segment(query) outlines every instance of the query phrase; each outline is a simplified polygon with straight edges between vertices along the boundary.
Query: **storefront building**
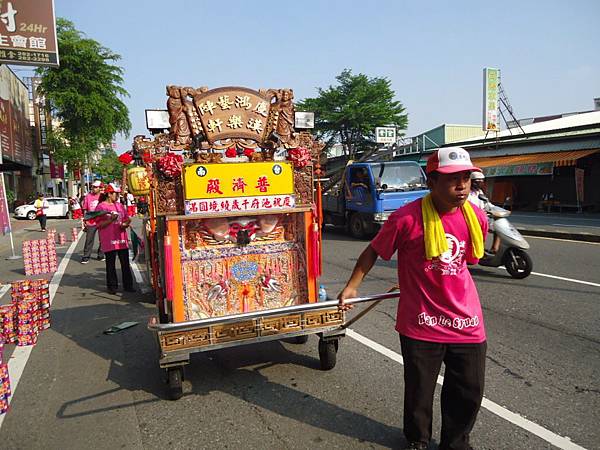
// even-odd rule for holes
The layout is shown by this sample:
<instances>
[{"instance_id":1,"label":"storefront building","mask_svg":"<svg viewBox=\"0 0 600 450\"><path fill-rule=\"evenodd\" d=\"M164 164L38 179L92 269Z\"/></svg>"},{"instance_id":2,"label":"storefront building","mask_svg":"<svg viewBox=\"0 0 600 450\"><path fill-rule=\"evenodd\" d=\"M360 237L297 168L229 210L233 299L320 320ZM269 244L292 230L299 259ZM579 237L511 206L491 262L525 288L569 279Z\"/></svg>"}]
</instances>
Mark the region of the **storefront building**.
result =
<instances>
[{"instance_id":1,"label":"storefront building","mask_svg":"<svg viewBox=\"0 0 600 450\"><path fill-rule=\"evenodd\" d=\"M509 131L505 130L492 139L471 140L453 144L460 145L469 151L475 164L482 168L487 180L488 194L494 203L522 210L567 211L600 211L600 111L594 111L529 125Z\"/></svg>"},{"instance_id":2,"label":"storefront building","mask_svg":"<svg viewBox=\"0 0 600 450\"><path fill-rule=\"evenodd\" d=\"M0 166L0 172L4 173L7 195L9 199L25 201L36 189L34 177L35 173L34 155L31 140L31 126L29 118L29 99L27 87L7 66L3 65L0 69L0 142L2 157L2 162Z\"/></svg>"},{"instance_id":3,"label":"storefront building","mask_svg":"<svg viewBox=\"0 0 600 450\"><path fill-rule=\"evenodd\" d=\"M441 147L460 146L468 150L475 165L482 168L486 177L488 195L494 203L517 209L567 212L600 211L600 111L591 111L557 118L476 137L441 143ZM408 152L395 158L401 160L415 160L424 165L436 147L431 145L414 152Z\"/></svg>"}]
</instances>

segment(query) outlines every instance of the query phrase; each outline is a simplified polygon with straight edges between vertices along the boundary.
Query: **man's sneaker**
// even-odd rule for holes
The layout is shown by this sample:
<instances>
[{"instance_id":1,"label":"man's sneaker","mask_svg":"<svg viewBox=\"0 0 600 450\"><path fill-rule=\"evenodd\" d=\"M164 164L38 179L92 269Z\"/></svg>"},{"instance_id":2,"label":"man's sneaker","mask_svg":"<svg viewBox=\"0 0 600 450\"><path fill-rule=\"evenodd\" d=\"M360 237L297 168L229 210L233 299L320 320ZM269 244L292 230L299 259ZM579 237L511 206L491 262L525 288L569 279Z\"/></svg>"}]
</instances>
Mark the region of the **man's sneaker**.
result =
<instances>
[{"instance_id":1,"label":"man's sneaker","mask_svg":"<svg viewBox=\"0 0 600 450\"><path fill-rule=\"evenodd\" d=\"M89 262L89 258L84 258L86 257L82 258L81 263L82 264L88 264Z\"/></svg>"},{"instance_id":2,"label":"man's sneaker","mask_svg":"<svg viewBox=\"0 0 600 450\"><path fill-rule=\"evenodd\" d=\"M428 444L421 442L409 442L407 447L404 448L407 450L427 450L428 448Z\"/></svg>"},{"instance_id":3,"label":"man's sneaker","mask_svg":"<svg viewBox=\"0 0 600 450\"><path fill-rule=\"evenodd\" d=\"M116 295L117 293L115 289L109 288L107 290L108 294L112 295Z\"/></svg>"},{"instance_id":4,"label":"man's sneaker","mask_svg":"<svg viewBox=\"0 0 600 450\"><path fill-rule=\"evenodd\" d=\"M130 288L125 288L124 291L127 292L136 292L138 291L134 288L132 287Z\"/></svg>"},{"instance_id":5,"label":"man's sneaker","mask_svg":"<svg viewBox=\"0 0 600 450\"><path fill-rule=\"evenodd\" d=\"M98 261L105 261L105 259L106 259L104 255L100 256L98 256Z\"/></svg>"}]
</instances>

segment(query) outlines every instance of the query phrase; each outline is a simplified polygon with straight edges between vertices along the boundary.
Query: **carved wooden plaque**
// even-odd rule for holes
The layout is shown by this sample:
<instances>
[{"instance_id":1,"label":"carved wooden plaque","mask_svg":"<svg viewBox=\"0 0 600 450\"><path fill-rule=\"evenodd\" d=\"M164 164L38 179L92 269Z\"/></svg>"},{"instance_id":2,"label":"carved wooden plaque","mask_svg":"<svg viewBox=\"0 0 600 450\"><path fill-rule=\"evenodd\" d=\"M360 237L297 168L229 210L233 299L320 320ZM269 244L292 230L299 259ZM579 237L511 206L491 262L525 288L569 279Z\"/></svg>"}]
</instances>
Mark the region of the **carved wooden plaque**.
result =
<instances>
[{"instance_id":1,"label":"carved wooden plaque","mask_svg":"<svg viewBox=\"0 0 600 450\"><path fill-rule=\"evenodd\" d=\"M194 104L198 116L201 122L207 140L212 144L216 141L233 138L254 140L260 142L264 142L271 105L271 97L267 97L256 91L241 87L224 87L197 93L194 97Z\"/></svg>"}]
</instances>

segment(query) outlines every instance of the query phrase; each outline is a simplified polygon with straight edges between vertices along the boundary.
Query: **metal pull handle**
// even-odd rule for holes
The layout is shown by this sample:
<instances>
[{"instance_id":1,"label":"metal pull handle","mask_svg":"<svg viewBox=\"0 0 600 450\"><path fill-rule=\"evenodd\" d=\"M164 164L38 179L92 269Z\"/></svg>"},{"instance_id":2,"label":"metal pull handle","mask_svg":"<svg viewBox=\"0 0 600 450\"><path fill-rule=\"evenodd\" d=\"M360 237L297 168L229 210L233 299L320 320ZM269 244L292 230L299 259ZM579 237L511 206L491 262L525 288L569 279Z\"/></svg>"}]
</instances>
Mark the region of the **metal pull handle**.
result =
<instances>
[{"instance_id":1,"label":"metal pull handle","mask_svg":"<svg viewBox=\"0 0 600 450\"><path fill-rule=\"evenodd\" d=\"M336 307L340 304L338 300L332 300L328 301L297 305L286 307L252 312L220 317L213 317L209 318L177 323L167 323L163 324L152 322L148 322L148 329L155 331L178 331L197 328L195 327L235 322L241 320L248 320L260 317L266 317L291 313L296 312L312 311ZM344 300L344 304L355 304L380 300L398 297L399 291L385 293L368 296L352 298Z\"/></svg>"}]
</instances>

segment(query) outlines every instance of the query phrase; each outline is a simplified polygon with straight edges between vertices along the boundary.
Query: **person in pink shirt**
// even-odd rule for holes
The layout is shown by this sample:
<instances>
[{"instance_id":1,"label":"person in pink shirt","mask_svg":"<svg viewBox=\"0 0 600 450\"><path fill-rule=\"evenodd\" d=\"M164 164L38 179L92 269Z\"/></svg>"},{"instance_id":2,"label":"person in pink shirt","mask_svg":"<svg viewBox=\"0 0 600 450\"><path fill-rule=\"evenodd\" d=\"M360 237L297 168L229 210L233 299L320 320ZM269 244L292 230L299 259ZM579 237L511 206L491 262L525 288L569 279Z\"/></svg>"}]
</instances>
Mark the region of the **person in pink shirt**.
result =
<instances>
[{"instance_id":1,"label":"person in pink shirt","mask_svg":"<svg viewBox=\"0 0 600 450\"><path fill-rule=\"evenodd\" d=\"M431 441L433 400L436 382L442 363L446 366L441 396L442 419L440 449L470 449L469 436L475 422L483 397L486 349L487 345L481 305L477 291L466 264L475 264L482 255L488 224L484 211L465 204L470 190L470 173L479 169L472 165L469 154L460 147L441 148L429 158L426 169L431 197L414 201L395 211L360 256L346 285L338 296L341 309L349 309L343 300L358 296L357 289L378 258L389 260L397 253L398 284L400 292L395 329L399 332L404 365L404 432L410 449L426 449ZM433 235L425 232L423 215L431 210L441 222L448 249L428 259L426 255L426 238L435 242ZM428 229L432 229L432 221L427 222Z\"/></svg>"},{"instance_id":2,"label":"person in pink shirt","mask_svg":"<svg viewBox=\"0 0 600 450\"><path fill-rule=\"evenodd\" d=\"M118 287L118 281L115 264L118 255L121 267L123 287L126 292L135 292L129 259L128 240L127 230L131 221L125 207L117 200L121 189L112 184L108 184L105 190L106 200L97 206L96 211L102 211L107 213L98 218L97 225L99 232L100 244L106 258L106 271L107 289L109 294L115 294Z\"/></svg>"},{"instance_id":3,"label":"person in pink shirt","mask_svg":"<svg viewBox=\"0 0 600 450\"><path fill-rule=\"evenodd\" d=\"M81 262L83 264L89 263L94 243L97 230L97 218L93 218L86 220L82 220L82 227L86 234L86 238L84 246L83 255ZM101 201L100 199L102 186L102 181L97 180L92 183L91 190L84 198L82 205L84 216L86 212L94 212ZM100 261L104 260L104 255L99 246L98 253L98 260Z\"/></svg>"}]
</instances>

